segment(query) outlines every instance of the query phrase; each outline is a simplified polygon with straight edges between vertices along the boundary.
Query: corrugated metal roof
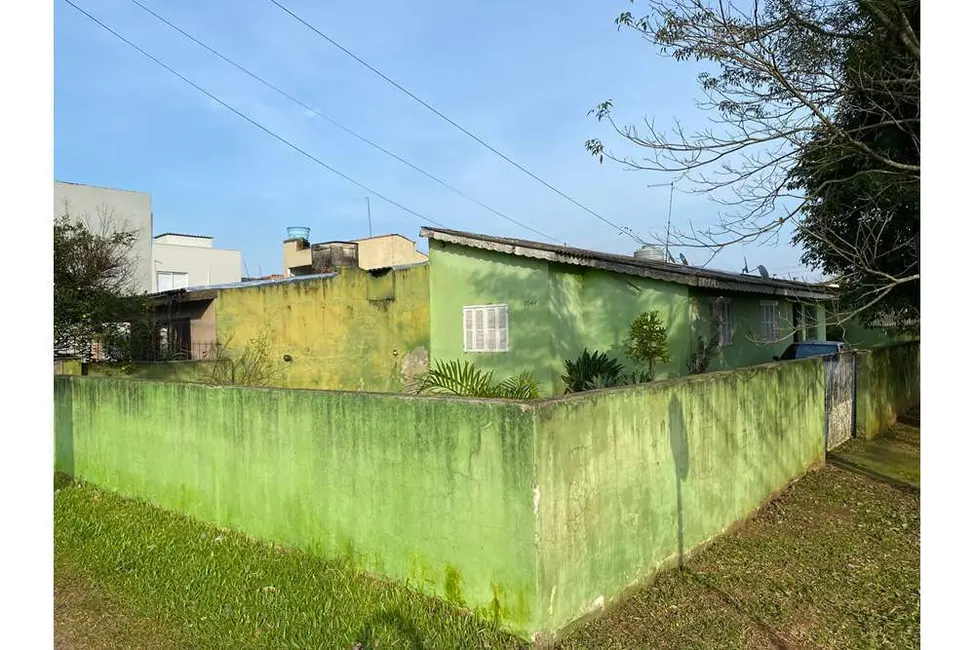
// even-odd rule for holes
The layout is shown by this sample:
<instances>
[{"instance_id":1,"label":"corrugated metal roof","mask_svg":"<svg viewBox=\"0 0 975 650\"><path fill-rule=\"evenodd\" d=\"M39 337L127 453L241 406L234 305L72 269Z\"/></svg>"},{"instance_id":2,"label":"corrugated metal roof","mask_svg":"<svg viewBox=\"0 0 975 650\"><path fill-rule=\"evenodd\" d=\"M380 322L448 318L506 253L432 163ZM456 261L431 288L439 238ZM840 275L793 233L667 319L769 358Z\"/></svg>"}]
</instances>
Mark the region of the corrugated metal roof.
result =
<instances>
[{"instance_id":1,"label":"corrugated metal roof","mask_svg":"<svg viewBox=\"0 0 975 650\"><path fill-rule=\"evenodd\" d=\"M165 232L167 233L162 233L153 237L155 239L166 236L172 236L192 238L213 239L213 237L208 235L187 234L183 233Z\"/></svg>"},{"instance_id":2,"label":"corrugated metal roof","mask_svg":"<svg viewBox=\"0 0 975 650\"><path fill-rule=\"evenodd\" d=\"M491 236L447 229L423 227L419 236L436 240L520 256L600 268L619 273L653 278L699 287L817 299L831 298L831 289L822 285L732 273L656 260L649 260L628 256L518 239Z\"/></svg>"}]
</instances>

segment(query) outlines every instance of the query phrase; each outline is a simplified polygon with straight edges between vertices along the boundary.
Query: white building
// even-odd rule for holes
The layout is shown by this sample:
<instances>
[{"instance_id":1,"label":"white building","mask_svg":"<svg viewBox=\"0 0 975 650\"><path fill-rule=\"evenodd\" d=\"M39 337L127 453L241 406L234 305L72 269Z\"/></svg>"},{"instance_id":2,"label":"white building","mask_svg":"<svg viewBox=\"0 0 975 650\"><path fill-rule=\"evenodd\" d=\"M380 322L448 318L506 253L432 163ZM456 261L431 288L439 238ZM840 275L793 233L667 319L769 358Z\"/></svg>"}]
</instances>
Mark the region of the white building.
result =
<instances>
[{"instance_id":1,"label":"white building","mask_svg":"<svg viewBox=\"0 0 975 650\"><path fill-rule=\"evenodd\" d=\"M147 293L152 291L155 283L151 262L153 257L151 196L147 193L56 181L54 185L54 215L56 219L66 215L74 221L83 223L93 232L101 234L132 232L135 236L135 241L130 253L132 265L132 278L133 288L136 293Z\"/></svg>"},{"instance_id":2,"label":"white building","mask_svg":"<svg viewBox=\"0 0 975 650\"><path fill-rule=\"evenodd\" d=\"M156 235L152 242L152 263L154 271L152 281L152 292L159 292L190 287L200 287L218 284L241 282L241 254L238 250L218 249L213 247L213 238L208 236L168 233Z\"/></svg>"}]
</instances>

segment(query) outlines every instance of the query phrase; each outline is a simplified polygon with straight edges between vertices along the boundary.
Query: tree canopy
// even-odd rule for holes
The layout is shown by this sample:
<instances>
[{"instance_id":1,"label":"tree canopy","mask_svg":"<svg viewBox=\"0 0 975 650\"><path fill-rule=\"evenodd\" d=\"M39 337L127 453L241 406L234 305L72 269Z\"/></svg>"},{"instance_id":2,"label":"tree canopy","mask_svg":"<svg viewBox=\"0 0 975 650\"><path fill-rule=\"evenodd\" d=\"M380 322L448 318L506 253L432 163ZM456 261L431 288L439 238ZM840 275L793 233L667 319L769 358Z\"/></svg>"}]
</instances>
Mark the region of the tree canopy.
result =
<instances>
[{"instance_id":1,"label":"tree canopy","mask_svg":"<svg viewBox=\"0 0 975 650\"><path fill-rule=\"evenodd\" d=\"M841 288L842 319L888 315L903 322L916 319L919 293L920 65L920 2L916 0L646 0L649 12L641 18L624 11L615 21L677 61L696 61L706 69L697 76L703 98L698 105L711 116L710 126L691 132L678 122L670 129L661 128L650 118L641 127L616 123L611 100L599 104L592 113L643 154L639 157L616 154L599 139L590 139L585 147L601 161L607 158L637 169L677 175L677 182L688 191L708 194L719 206L716 223L703 228L678 228L668 235L672 245L701 248L715 254L731 244L778 242L783 227L793 229L793 241L803 247L803 262L823 271Z\"/></svg>"}]
</instances>

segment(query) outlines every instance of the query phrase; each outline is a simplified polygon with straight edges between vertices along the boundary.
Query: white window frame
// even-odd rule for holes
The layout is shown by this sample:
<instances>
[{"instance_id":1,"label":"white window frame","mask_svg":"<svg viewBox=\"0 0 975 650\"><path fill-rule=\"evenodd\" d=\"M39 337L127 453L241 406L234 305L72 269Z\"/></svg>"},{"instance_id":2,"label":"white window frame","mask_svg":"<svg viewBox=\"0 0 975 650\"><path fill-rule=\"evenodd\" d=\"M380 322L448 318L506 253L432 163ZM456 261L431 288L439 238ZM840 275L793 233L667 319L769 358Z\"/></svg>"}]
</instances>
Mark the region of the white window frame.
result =
<instances>
[{"instance_id":1,"label":"white window frame","mask_svg":"<svg viewBox=\"0 0 975 650\"><path fill-rule=\"evenodd\" d=\"M187 288L188 286L188 272L166 271L156 271L156 291L166 291ZM171 285L169 289L161 289L160 276L170 276L171 280ZM177 278L182 278L182 284L180 287L177 282Z\"/></svg>"},{"instance_id":2,"label":"white window frame","mask_svg":"<svg viewBox=\"0 0 975 650\"><path fill-rule=\"evenodd\" d=\"M724 347L732 345L734 341L734 330L732 324L731 300L728 298L717 298L713 302L715 318L717 321L719 333L719 346Z\"/></svg>"},{"instance_id":3,"label":"white window frame","mask_svg":"<svg viewBox=\"0 0 975 650\"><path fill-rule=\"evenodd\" d=\"M780 310L778 301L761 301L760 306L760 317L762 337L767 342L774 342L778 340L780 336Z\"/></svg>"},{"instance_id":4,"label":"white window frame","mask_svg":"<svg viewBox=\"0 0 975 650\"><path fill-rule=\"evenodd\" d=\"M462 332L463 352L468 353L487 353L506 352L510 349L509 315L508 304L493 304L464 306L462 312Z\"/></svg>"}]
</instances>

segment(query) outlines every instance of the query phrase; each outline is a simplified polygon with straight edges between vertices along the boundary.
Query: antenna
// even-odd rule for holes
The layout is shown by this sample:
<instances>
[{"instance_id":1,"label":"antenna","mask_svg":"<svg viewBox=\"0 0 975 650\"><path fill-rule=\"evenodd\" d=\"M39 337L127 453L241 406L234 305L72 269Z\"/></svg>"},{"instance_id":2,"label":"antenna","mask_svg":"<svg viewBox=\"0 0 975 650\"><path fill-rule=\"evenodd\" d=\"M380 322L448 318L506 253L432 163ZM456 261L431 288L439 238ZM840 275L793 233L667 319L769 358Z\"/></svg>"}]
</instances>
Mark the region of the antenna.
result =
<instances>
[{"instance_id":1,"label":"antenna","mask_svg":"<svg viewBox=\"0 0 975 650\"><path fill-rule=\"evenodd\" d=\"M747 258L744 258L744 267L742 271L742 274L748 274L749 270L747 262Z\"/></svg>"},{"instance_id":2,"label":"antenna","mask_svg":"<svg viewBox=\"0 0 975 650\"><path fill-rule=\"evenodd\" d=\"M682 264L686 265L690 265L687 259L683 253L679 253L679 257Z\"/></svg>"},{"instance_id":3,"label":"antenna","mask_svg":"<svg viewBox=\"0 0 975 650\"><path fill-rule=\"evenodd\" d=\"M666 231L665 238L665 257L671 259L669 253L669 242L671 227L672 210L673 204L674 189L675 185L673 181L669 183L653 184L646 186L649 188L662 187L669 186L670 190Z\"/></svg>"},{"instance_id":4,"label":"antenna","mask_svg":"<svg viewBox=\"0 0 975 650\"><path fill-rule=\"evenodd\" d=\"M366 196L365 201L367 209L367 214L369 235L371 238L373 234L371 219L371 210L370 201L368 196Z\"/></svg>"},{"instance_id":5,"label":"antenna","mask_svg":"<svg viewBox=\"0 0 975 650\"><path fill-rule=\"evenodd\" d=\"M761 277L766 279L769 278L769 274L765 266L760 264L757 268Z\"/></svg>"}]
</instances>

